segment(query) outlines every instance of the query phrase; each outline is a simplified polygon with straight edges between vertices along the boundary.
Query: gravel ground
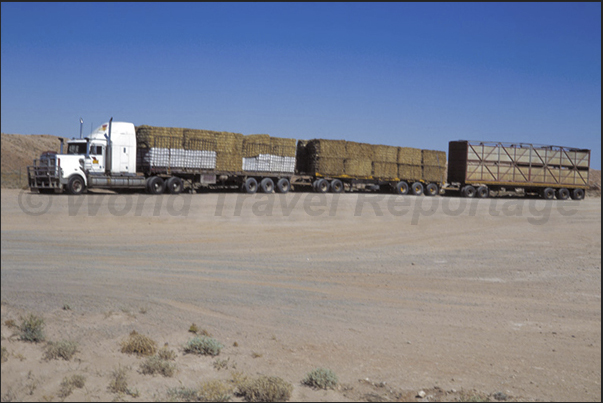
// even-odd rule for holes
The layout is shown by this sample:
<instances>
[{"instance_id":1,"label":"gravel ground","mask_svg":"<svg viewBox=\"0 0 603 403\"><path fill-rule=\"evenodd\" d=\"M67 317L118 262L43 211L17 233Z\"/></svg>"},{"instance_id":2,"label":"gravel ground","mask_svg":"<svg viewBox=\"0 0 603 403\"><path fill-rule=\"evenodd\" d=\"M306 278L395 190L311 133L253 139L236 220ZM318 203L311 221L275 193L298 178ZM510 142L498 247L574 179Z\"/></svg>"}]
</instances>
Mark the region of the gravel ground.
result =
<instances>
[{"instance_id":1,"label":"gravel ground","mask_svg":"<svg viewBox=\"0 0 603 403\"><path fill-rule=\"evenodd\" d=\"M414 400L419 391L426 391L423 400L448 401L478 397L528 401L601 401L601 199L592 197L580 202L550 202L515 198L479 200L362 194L328 195L297 193L282 195L209 194L169 196L90 194L78 197L34 195L22 191L2 189L1 234L2 345L10 355L2 367L2 400L56 400L62 378L78 372L87 376L86 388L75 391L67 400L112 400L116 396L107 390L111 371L120 365L128 368L131 387L139 392L139 397L121 396L128 400L165 399L168 387L195 387L204 379L229 379L232 370L254 376L259 373L280 376L294 385L292 401ZM178 354L173 378L140 374L139 359L120 353L119 343L133 330L151 337L161 345L165 343ZM20 342L6 323L32 312L45 318L48 340L76 340L80 350L71 361L43 361L44 345ZM215 358L184 355L181 347L193 334L186 332L192 323L207 331L225 346L218 358L229 361L229 370L215 370ZM340 378L338 390L314 391L299 383L315 367L331 368Z\"/></svg>"}]
</instances>

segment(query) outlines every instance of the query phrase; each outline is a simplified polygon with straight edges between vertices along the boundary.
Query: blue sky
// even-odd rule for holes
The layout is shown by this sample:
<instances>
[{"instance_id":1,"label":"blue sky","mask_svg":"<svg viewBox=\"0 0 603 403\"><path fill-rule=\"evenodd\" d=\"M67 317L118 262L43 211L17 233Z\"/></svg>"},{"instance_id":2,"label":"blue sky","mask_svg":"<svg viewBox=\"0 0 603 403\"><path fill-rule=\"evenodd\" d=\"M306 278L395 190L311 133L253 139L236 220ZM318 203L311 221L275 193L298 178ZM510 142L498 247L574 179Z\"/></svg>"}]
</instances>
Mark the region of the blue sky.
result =
<instances>
[{"instance_id":1,"label":"blue sky","mask_svg":"<svg viewBox=\"0 0 603 403\"><path fill-rule=\"evenodd\" d=\"M1 3L1 129L3 133L50 134L70 137L79 136L79 118L83 116L85 132L111 118L142 124L252 133L300 139L328 138L448 151L448 141L460 139L539 143L592 149L591 167L601 169L601 3L137 3Z\"/></svg>"}]
</instances>

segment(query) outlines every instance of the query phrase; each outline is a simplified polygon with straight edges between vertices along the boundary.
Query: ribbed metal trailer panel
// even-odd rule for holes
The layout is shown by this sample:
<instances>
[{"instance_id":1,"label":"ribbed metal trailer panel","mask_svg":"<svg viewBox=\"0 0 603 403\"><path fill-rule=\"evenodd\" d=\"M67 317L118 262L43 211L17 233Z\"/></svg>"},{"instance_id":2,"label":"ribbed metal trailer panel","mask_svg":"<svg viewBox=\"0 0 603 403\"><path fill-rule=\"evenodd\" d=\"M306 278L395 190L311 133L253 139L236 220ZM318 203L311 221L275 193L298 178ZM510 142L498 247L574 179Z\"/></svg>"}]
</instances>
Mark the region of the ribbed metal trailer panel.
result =
<instances>
[{"instance_id":1,"label":"ribbed metal trailer panel","mask_svg":"<svg viewBox=\"0 0 603 403\"><path fill-rule=\"evenodd\" d=\"M556 146L533 145L524 143L514 144L495 142L477 142L461 140L449 142L448 183L497 185L505 186L587 188L590 162L590 150Z\"/></svg>"}]
</instances>

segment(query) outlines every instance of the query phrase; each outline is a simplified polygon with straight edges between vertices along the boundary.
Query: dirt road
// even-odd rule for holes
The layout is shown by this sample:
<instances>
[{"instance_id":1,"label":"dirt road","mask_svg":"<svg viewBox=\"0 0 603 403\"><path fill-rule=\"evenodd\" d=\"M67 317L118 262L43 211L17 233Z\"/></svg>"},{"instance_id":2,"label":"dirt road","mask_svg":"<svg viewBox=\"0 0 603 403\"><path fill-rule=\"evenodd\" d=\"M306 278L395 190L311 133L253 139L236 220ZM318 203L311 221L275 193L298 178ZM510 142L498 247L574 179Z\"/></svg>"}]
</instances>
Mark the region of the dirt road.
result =
<instances>
[{"instance_id":1,"label":"dirt road","mask_svg":"<svg viewBox=\"0 0 603 403\"><path fill-rule=\"evenodd\" d=\"M228 379L228 372L214 369L213 359L182 354L182 346L192 335L187 331L192 322L205 329L225 346L220 356L240 373L277 375L294 384L293 400L344 400L411 399L423 389L431 400L454 400L476 394L485 396L500 392L512 400L601 401L601 199L567 202L515 199L477 200L360 194L326 195L299 193L276 195L211 194L168 196L90 194L81 197L32 195L16 190L2 190L2 344L11 356L2 366L2 396L33 401L56 396L59 383L68 373L83 372L88 378L86 389L73 392L72 399L111 400L114 396L107 391L108 375L118 365L128 366L141 400L165 398L166 389L180 385L193 387L204 379ZM136 371L141 360L119 353L119 342L133 330L169 344L177 353L178 373L172 378L145 376ZM30 344L8 337L15 331L4 324L30 312L45 316L48 340L71 339L79 343L76 361L42 361L43 346ZM343 386L333 391L315 391L299 384L307 372L317 367L332 368ZM30 395L26 385L36 384Z\"/></svg>"}]
</instances>

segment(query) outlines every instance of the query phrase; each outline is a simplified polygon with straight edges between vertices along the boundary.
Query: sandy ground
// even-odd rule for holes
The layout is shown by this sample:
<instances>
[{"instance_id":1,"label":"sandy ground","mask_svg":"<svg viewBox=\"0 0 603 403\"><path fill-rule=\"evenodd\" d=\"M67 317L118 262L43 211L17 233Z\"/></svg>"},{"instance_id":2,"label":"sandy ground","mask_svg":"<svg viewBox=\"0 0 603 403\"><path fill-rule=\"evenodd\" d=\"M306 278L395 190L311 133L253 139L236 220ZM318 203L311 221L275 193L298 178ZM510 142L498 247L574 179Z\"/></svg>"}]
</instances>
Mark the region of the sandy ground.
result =
<instances>
[{"instance_id":1,"label":"sandy ground","mask_svg":"<svg viewBox=\"0 0 603 403\"><path fill-rule=\"evenodd\" d=\"M353 194L341 195L292 194L278 195L207 194L170 196L91 194L78 197L33 195L23 191L2 189L1 226L2 347L8 349L8 361L2 364L2 400L58 400L59 382L67 375L84 374L87 386L74 392L66 401L130 400L137 401L165 399L168 387L197 387L202 380L229 379L232 369L251 376L262 374L279 376L294 385L292 401L458 400L504 394L512 401L601 401L601 199L572 202L514 199L476 200ZM177 374L170 378L140 374L141 359L121 353L120 344L133 329L176 351ZM5 321L16 321L30 312L45 317L47 340L75 340L80 350L71 361L42 359L45 345L21 342ZM225 346L218 358L183 354L182 345L193 336L187 331L192 323L209 332ZM335 371L341 384L337 390L317 391L299 384L306 374L319 366ZM107 390L111 372L120 365L128 369L129 385L139 396L117 396ZM228 370L213 368L217 359L228 360ZM414 398L421 389L427 393L424 399Z\"/></svg>"}]
</instances>

